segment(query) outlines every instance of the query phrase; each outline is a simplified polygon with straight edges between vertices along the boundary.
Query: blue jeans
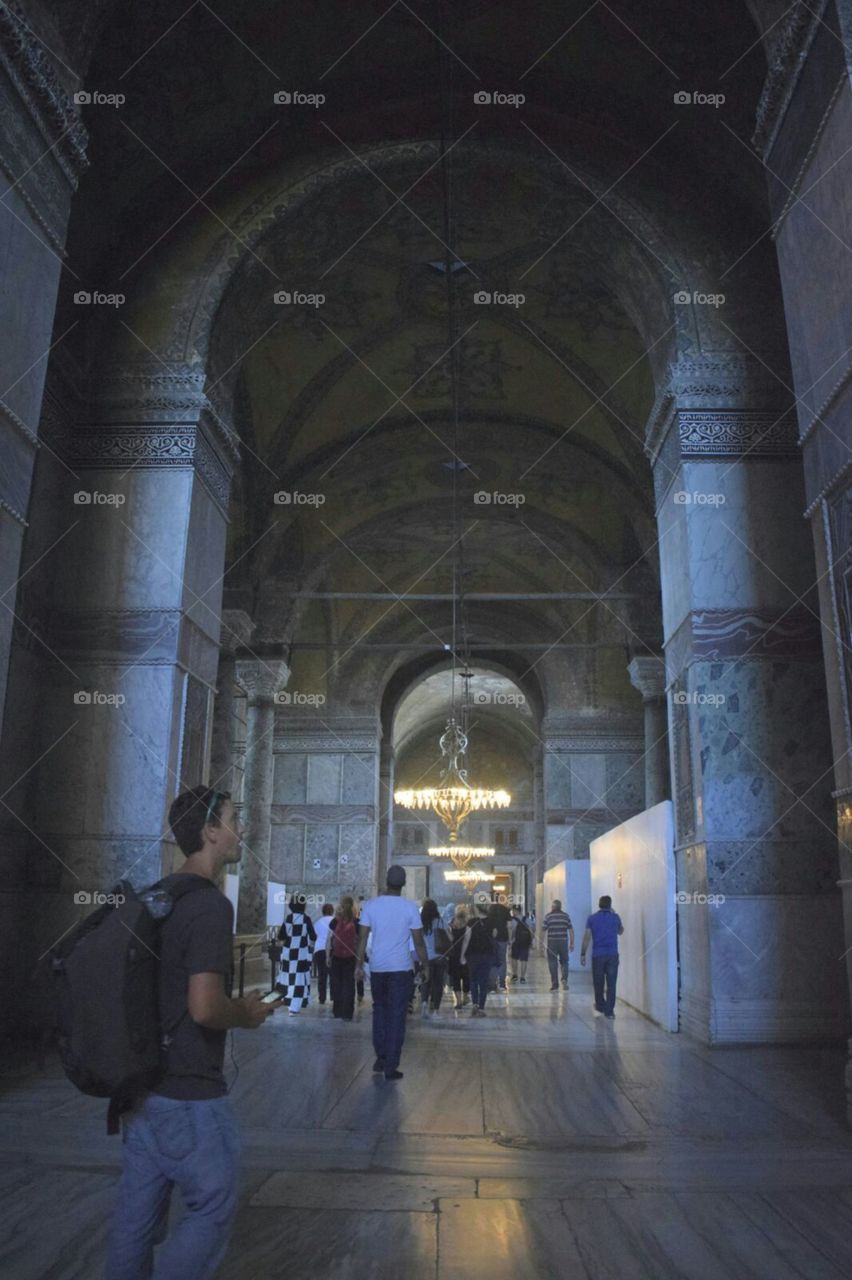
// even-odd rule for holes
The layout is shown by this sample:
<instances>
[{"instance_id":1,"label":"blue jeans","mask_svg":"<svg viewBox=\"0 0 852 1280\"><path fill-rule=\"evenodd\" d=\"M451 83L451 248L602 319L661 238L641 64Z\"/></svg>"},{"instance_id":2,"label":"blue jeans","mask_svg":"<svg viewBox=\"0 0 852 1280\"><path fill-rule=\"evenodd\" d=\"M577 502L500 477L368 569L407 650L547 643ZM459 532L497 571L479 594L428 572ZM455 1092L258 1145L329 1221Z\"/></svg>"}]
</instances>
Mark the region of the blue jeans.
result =
<instances>
[{"instance_id":1,"label":"blue jeans","mask_svg":"<svg viewBox=\"0 0 852 1280\"><path fill-rule=\"evenodd\" d=\"M389 1075L398 1068L406 1029L407 1004L412 993L412 971L379 971L371 970L371 991L373 1006L373 1042L376 1058L383 1062L385 1074Z\"/></svg>"},{"instance_id":2,"label":"blue jeans","mask_svg":"<svg viewBox=\"0 0 852 1280\"><path fill-rule=\"evenodd\" d=\"M618 954L597 956L592 955L592 967L595 1007L600 1012L608 1014L613 1012L616 996L616 985L619 962ZM606 995L603 993L606 982Z\"/></svg>"},{"instance_id":3,"label":"blue jeans","mask_svg":"<svg viewBox=\"0 0 852 1280\"><path fill-rule=\"evenodd\" d=\"M114 1209L105 1280L209 1280L220 1266L227 1246L237 1206L240 1144L237 1122L228 1096L208 1100L180 1101L151 1093L126 1117L123 1126L124 1165ZM166 1236L171 1193L175 1184L179 1189L187 1211L167 1241ZM162 1244L154 1264L154 1243Z\"/></svg>"},{"instance_id":4,"label":"blue jeans","mask_svg":"<svg viewBox=\"0 0 852 1280\"><path fill-rule=\"evenodd\" d=\"M473 954L468 954L467 961L470 977L471 997L473 1005L484 1009L488 992L490 973L493 966L493 957L490 953L485 955Z\"/></svg>"}]
</instances>

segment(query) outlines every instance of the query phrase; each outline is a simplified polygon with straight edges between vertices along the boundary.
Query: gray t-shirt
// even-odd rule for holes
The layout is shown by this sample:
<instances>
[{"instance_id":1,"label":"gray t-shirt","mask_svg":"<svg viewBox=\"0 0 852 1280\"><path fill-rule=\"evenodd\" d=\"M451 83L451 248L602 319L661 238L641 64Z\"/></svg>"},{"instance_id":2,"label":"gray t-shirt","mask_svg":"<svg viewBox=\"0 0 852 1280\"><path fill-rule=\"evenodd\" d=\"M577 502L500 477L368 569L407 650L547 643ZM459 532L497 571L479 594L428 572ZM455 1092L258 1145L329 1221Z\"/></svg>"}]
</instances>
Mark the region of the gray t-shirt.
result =
<instances>
[{"instance_id":1,"label":"gray t-shirt","mask_svg":"<svg viewBox=\"0 0 852 1280\"><path fill-rule=\"evenodd\" d=\"M183 1101L216 1098L228 1092L223 1071L226 1031L204 1028L191 1019L188 1009L188 988L190 975L207 972L222 973L224 993L230 997L233 980L233 907L229 900L204 877L192 875L200 886L179 899L161 927L160 976L160 1013L162 1026L171 1036L164 1075L152 1092ZM167 889L177 882L185 881L188 873L177 873L163 879L161 886Z\"/></svg>"}]
</instances>

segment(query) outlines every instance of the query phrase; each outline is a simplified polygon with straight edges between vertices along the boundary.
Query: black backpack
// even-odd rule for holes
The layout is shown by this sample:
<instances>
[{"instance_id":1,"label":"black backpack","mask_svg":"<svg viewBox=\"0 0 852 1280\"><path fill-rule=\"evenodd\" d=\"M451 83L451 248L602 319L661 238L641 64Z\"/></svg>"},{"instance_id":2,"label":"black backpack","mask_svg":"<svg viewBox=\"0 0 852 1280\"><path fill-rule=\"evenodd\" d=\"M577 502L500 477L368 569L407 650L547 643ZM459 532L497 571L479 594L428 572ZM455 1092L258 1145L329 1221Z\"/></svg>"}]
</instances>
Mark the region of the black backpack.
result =
<instances>
[{"instance_id":1,"label":"black backpack","mask_svg":"<svg viewBox=\"0 0 852 1280\"><path fill-rule=\"evenodd\" d=\"M118 1116L138 1095L155 1083L162 1070L162 1055L165 1039L175 1028L161 1027L159 1008L159 964L160 928L178 900L188 893L214 884L190 876L164 890L158 882L139 895L128 881L119 881L109 901L86 918L50 952L60 1057L67 1077L83 1094L110 1099L107 1133L118 1133Z\"/></svg>"},{"instance_id":2,"label":"black backpack","mask_svg":"<svg viewBox=\"0 0 852 1280\"><path fill-rule=\"evenodd\" d=\"M520 947L526 948L530 946L532 942L532 934L529 928L523 921L519 921L516 927L514 943Z\"/></svg>"},{"instance_id":3,"label":"black backpack","mask_svg":"<svg viewBox=\"0 0 852 1280\"><path fill-rule=\"evenodd\" d=\"M497 952L492 934L493 925L486 918L478 917L471 922L471 934L466 954L479 955L483 956Z\"/></svg>"}]
</instances>

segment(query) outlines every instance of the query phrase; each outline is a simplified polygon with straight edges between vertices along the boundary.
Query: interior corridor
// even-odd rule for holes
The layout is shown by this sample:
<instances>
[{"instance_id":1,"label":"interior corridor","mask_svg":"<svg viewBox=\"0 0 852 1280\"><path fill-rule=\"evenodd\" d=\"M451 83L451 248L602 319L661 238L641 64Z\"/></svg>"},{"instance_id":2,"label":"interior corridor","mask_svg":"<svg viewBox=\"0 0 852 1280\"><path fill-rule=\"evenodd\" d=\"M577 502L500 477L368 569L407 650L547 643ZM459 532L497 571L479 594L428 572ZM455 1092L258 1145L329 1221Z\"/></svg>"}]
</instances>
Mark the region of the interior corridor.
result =
<instances>
[{"instance_id":1,"label":"interior corridor","mask_svg":"<svg viewBox=\"0 0 852 1280\"><path fill-rule=\"evenodd\" d=\"M628 1280L748 1278L839 1280L852 1271L852 1138L843 1123L842 1049L705 1048L684 1035L668 1035L618 1001L615 1022L593 1017L589 973L572 970L570 991L551 995L544 960L532 960L527 987L488 999L487 1018L474 1020L445 1003L437 1020L409 1019L401 1082L392 1086L372 1074L369 990L351 1025L342 1024L314 1002L297 1019L278 1014L257 1034L236 1031L225 1065L243 1134L244 1164L240 1211L222 1275L225 1280L317 1275L332 1280L495 1280L524 1276ZM104 1104L75 1093L54 1064L43 1073L19 1065L4 1070L2 1098L3 1273L18 1280L87 1280L99 1277L120 1159L120 1142L104 1132Z\"/></svg>"}]
</instances>

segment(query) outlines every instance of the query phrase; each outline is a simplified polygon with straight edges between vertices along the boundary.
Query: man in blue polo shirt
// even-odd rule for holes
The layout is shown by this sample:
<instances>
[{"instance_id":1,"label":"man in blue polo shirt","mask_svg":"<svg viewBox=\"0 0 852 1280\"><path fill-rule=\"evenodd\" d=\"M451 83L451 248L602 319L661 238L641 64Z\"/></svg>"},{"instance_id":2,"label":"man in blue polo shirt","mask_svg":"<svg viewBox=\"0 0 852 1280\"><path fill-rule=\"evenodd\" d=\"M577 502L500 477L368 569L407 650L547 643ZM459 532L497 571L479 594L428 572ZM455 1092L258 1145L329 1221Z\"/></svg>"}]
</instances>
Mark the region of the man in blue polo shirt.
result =
<instances>
[{"instance_id":1,"label":"man in blue polo shirt","mask_svg":"<svg viewBox=\"0 0 852 1280\"><path fill-rule=\"evenodd\" d=\"M587 948L591 940L593 948L592 965L595 1005L595 1013L613 1019L619 961L618 938L624 931L621 919L612 909L611 896L605 895L599 898L599 910L588 917L581 947L581 964L585 966Z\"/></svg>"}]
</instances>

